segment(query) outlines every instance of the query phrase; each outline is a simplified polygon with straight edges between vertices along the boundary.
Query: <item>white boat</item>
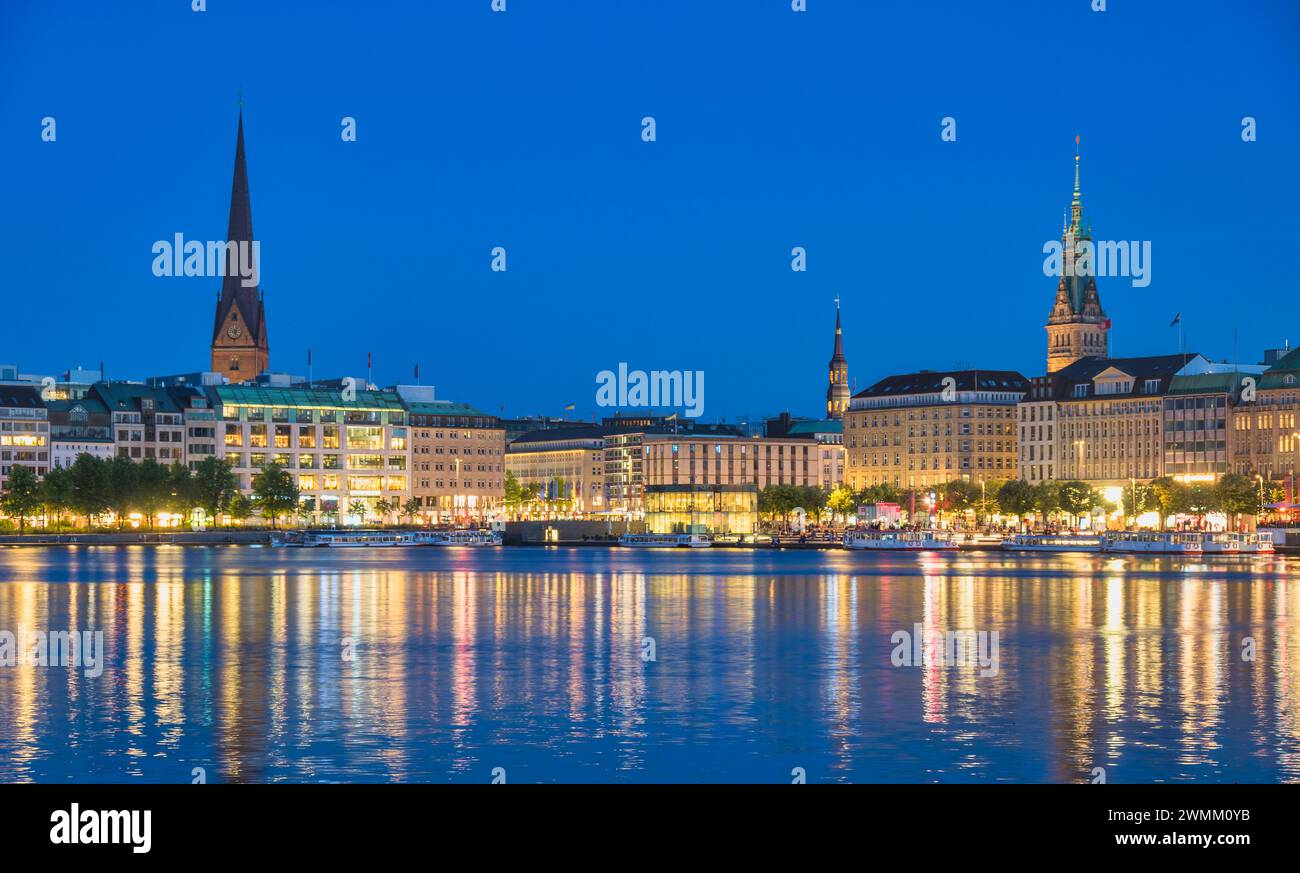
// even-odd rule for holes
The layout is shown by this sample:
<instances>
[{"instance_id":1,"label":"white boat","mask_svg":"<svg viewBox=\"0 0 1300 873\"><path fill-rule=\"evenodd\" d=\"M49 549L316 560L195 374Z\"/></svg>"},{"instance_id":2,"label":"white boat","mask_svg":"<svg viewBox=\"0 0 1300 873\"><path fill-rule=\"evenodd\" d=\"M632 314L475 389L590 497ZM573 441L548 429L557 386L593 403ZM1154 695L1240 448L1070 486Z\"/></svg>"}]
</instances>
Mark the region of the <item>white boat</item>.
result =
<instances>
[{"instance_id":1,"label":"white boat","mask_svg":"<svg viewBox=\"0 0 1300 873\"><path fill-rule=\"evenodd\" d=\"M1272 554L1275 549L1272 534L1251 534L1232 532L1203 534L1202 551L1207 554L1249 555L1258 554Z\"/></svg>"},{"instance_id":2,"label":"white boat","mask_svg":"<svg viewBox=\"0 0 1300 873\"><path fill-rule=\"evenodd\" d=\"M498 546L502 544L502 537L499 532L484 530L462 529L458 530L422 532L416 535L417 544L435 546Z\"/></svg>"},{"instance_id":3,"label":"white boat","mask_svg":"<svg viewBox=\"0 0 1300 873\"><path fill-rule=\"evenodd\" d=\"M1050 534L1019 534L1003 541L1001 545L1001 549L1013 551L1076 552L1102 552L1103 537L1092 535Z\"/></svg>"},{"instance_id":4,"label":"white boat","mask_svg":"<svg viewBox=\"0 0 1300 873\"><path fill-rule=\"evenodd\" d=\"M843 539L843 546L847 549L862 550L954 550L959 547L949 534L935 531L909 531L864 530L846 532Z\"/></svg>"},{"instance_id":5,"label":"white boat","mask_svg":"<svg viewBox=\"0 0 1300 873\"><path fill-rule=\"evenodd\" d=\"M657 548L683 547L688 548L706 548L713 545L706 534L681 534L625 533L618 539L619 545L630 547Z\"/></svg>"},{"instance_id":6,"label":"white boat","mask_svg":"<svg viewBox=\"0 0 1300 873\"><path fill-rule=\"evenodd\" d=\"M371 531L323 531L309 533L304 537L303 547L356 548L369 548L417 545L414 533Z\"/></svg>"},{"instance_id":7,"label":"white boat","mask_svg":"<svg viewBox=\"0 0 1300 873\"><path fill-rule=\"evenodd\" d=\"M1141 531L1139 532L1113 532L1105 535L1102 551L1110 553L1135 554L1182 554L1199 555L1203 553L1203 533Z\"/></svg>"}]
</instances>

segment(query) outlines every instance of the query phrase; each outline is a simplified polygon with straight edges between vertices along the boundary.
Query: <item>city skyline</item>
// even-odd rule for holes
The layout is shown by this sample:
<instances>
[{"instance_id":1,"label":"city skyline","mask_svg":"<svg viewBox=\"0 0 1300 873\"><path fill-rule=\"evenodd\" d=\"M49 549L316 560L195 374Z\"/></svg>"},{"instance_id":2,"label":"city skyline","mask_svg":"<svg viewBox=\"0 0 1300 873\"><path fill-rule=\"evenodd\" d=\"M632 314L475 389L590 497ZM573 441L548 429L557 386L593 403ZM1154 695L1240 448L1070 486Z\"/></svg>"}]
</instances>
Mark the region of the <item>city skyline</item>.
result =
<instances>
[{"instance_id":1,"label":"city skyline","mask_svg":"<svg viewBox=\"0 0 1300 873\"><path fill-rule=\"evenodd\" d=\"M85 316L62 322L56 341L30 333L6 337L5 361L32 373L108 364L109 376L133 378L201 369L218 279L152 277L150 244L176 234L218 240L226 223L237 90L242 90L253 206L258 214L268 318L275 326L270 369L303 374L311 348L317 374L358 374L371 353L378 385L409 381L415 364L440 394L513 416L574 409L574 417L598 416L595 375L622 360L635 368L701 370L709 375L708 418L733 420L786 408L803 415L824 415L826 340L833 298L842 298L850 384L858 391L891 374L967 364L1039 374L1053 279L1041 275L1042 251L1069 200L1074 136L1083 134L1084 194L1097 237L1152 240L1154 279L1145 289L1116 277L1099 280L1117 356L1176 352L1180 339L1168 321L1181 312L1186 344L1214 357L1252 362L1289 339L1284 250L1297 233L1282 218L1298 177L1284 155L1295 96L1262 82L1264 68L1283 74L1295 61L1263 34L1255 74L1227 78L1207 100L1156 107L1146 126L1125 131L1132 111L1103 105L1052 112L1035 124L965 86L953 97L951 58L928 73L905 111L883 99L878 112L856 113L833 100L851 85L829 78L823 95L765 78L742 98L798 96L800 109L755 126L723 110L728 126L706 118L681 69L655 77L616 66L612 72L646 79L631 98L589 93L591 110L552 100L553 118L504 87L492 112L473 104L487 86L468 81L450 113L398 107L405 91L381 61L360 80L392 86L387 97L347 87L304 108L289 93L288 64L261 70L252 54L285 23L272 11L253 32L231 39L242 10L178 20L155 5L100 26L142 25L161 35L185 26L189 52L224 51L239 72L202 72L161 120L119 100L110 119L94 90L132 71L128 65L74 100L60 76L45 77L37 93L3 92L4 105L31 104L28 136L5 138L12 159L27 161L3 235L28 241L29 257L9 260L16 285L48 289L12 302L13 321L40 323L53 299ZM587 7L543 15L522 8L497 16L448 11L471 44L494 52L573 25L579 40ZM804 18L767 12L743 18L755 45L801 52L833 29L858 20L853 10L815 9ZM1134 36L1107 33L1106 14L1017 8L1008 40L1051 25L1101 44ZM1262 319L1258 307L1227 303L1230 271L1240 284L1282 289L1280 318ZM84 241L82 256L55 257L72 221L100 231ZM1252 106L1228 117L1229 82L1249 82ZM912 197L897 185L912 158L924 160L933 179L911 179ZM691 188L714 183L708 216L691 214ZM49 114L59 123L57 141L42 143L36 121ZM10 61L21 82L39 34ZM1191 41L1219 36L1208 23L1181 23ZM591 160L580 169L561 150L582 140ZM1124 72L1109 67L1092 71L1100 94ZM1259 117L1259 140L1242 142L1240 117ZM625 176L618 192L599 191L601 170ZM658 140L642 142L641 117L656 116ZM494 246L508 249L508 271L490 271ZM90 21L73 22L67 44L87 40ZM827 154L809 156L798 142L809 131ZM356 118L357 141L339 138L343 116ZM795 246L807 251L807 273L789 269ZM637 13L605 11L602 23L629 23ZM91 179L101 187L94 203L75 197ZM541 157L553 160L568 189L542 171ZM943 117L955 118L957 141L941 140ZM729 171L717 162L731 150L744 167ZM742 175L788 170L746 187ZM723 139L761 131L744 149ZM879 331L882 316L915 329ZM94 173L96 157L113 162L113 174ZM716 24L739 13L702 10ZM12 35L30 22L14 8ZM1167 129L1181 111L1188 134ZM316 33L338 24L326 9ZM509 176L474 192L497 169ZM526 87L503 72L491 83ZM1015 338L990 349L992 333ZM440 190L425 200L402 192ZM619 226L620 241L598 226ZM415 147L437 125L439 137Z\"/></svg>"}]
</instances>

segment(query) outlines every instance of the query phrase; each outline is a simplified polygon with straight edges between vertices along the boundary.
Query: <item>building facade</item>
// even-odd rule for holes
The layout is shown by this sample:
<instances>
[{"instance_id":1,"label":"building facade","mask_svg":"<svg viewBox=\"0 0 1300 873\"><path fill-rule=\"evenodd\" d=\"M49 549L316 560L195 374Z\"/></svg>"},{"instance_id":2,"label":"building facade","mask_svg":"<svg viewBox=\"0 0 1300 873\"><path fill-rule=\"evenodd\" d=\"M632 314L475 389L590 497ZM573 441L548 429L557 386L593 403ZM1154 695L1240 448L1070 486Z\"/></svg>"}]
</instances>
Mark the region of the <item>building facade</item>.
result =
<instances>
[{"instance_id":1,"label":"building facade","mask_svg":"<svg viewBox=\"0 0 1300 873\"><path fill-rule=\"evenodd\" d=\"M420 502L420 515L425 521L437 524L477 521L482 522L502 507L505 475L505 431L499 419L468 405L434 399L432 386L399 386L395 389L409 416L411 455L411 493Z\"/></svg>"},{"instance_id":2,"label":"building facade","mask_svg":"<svg viewBox=\"0 0 1300 873\"><path fill-rule=\"evenodd\" d=\"M47 404L50 426L51 468L67 468L73 465L79 455L86 454L105 460L112 458L116 453L112 416L105 405L97 399L90 397L83 397L77 400L54 400Z\"/></svg>"},{"instance_id":3,"label":"building facade","mask_svg":"<svg viewBox=\"0 0 1300 873\"><path fill-rule=\"evenodd\" d=\"M1261 476L1264 480L1294 482L1294 477L1300 476L1300 348L1287 351L1273 362L1263 374L1257 377L1231 413L1231 466L1233 471L1246 475Z\"/></svg>"},{"instance_id":4,"label":"building facade","mask_svg":"<svg viewBox=\"0 0 1300 873\"><path fill-rule=\"evenodd\" d=\"M572 427L538 430L519 436L511 443L505 456L506 470L528 489L565 505L568 512L581 515L602 513L608 510L605 495L605 442L604 429L596 425L580 425Z\"/></svg>"},{"instance_id":5,"label":"building facade","mask_svg":"<svg viewBox=\"0 0 1300 873\"><path fill-rule=\"evenodd\" d=\"M185 461L185 432L183 412L166 390L127 381L94 384L86 396L103 404L110 414L113 433L115 456L137 461L152 459L165 466Z\"/></svg>"},{"instance_id":6,"label":"building facade","mask_svg":"<svg viewBox=\"0 0 1300 873\"><path fill-rule=\"evenodd\" d=\"M778 438L663 434L645 434L642 443L643 486L721 486L751 485L760 490L773 485L792 485L834 489L843 481L845 447L807 437Z\"/></svg>"},{"instance_id":7,"label":"building facade","mask_svg":"<svg viewBox=\"0 0 1300 873\"><path fill-rule=\"evenodd\" d=\"M1028 394L1030 383L1015 371L965 370L944 372L927 371L887 377L854 396L846 419L847 481L855 490L878 484L921 488L959 479L976 482L1017 476L1016 407Z\"/></svg>"},{"instance_id":8,"label":"building facade","mask_svg":"<svg viewBox=\"0 0 1300 873\"><path fill-rule=\"evenodd\" d=\"M251 495L254 478L266 464L280 464L296 478L304 515L316 522L360 523L384 516L376 507L381 500L400 506L411 496L411 450L407 413L395 392L357 390L346 399L342 393L310 388L268 388L230 385L207 389L222 443L222 453L235 472L241 492Z\"/></svg>"},{"instance_id":9,"label":"building facade","mask_svg":"<svg viewBox=\"0 0 1300 873\"><path fill-rule=\"evenodd\" d=\"M47 408L38 388L25 385L0 385L0 489L4 488L15 466L26 467L39 477L45 475L50 466L50 428Z\"/></svg>"}]
</instances>

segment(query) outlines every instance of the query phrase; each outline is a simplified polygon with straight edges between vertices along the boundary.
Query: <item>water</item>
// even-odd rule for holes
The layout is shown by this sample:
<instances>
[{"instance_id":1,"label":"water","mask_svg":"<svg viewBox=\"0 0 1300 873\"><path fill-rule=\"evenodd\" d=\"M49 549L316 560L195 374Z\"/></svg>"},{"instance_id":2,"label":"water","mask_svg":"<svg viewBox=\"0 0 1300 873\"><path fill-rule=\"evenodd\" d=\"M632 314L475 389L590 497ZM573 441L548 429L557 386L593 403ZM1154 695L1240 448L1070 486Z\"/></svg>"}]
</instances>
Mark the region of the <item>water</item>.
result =
<instances>
[{"instance_id":1,"label":"water","mask_svg":"<svg viewBox=\"0 0 1300 873\"><path fill-rule=\"evenodd\" d=\"M201 767L208 781L491 781L498 767L509 781L789 781L799 767L810 781L1086 781L1102 766L1109 782L1300 780L1300 562L1295 558L1198 560L986 553L928 555L723 550L495 549L294 550L130 547L0 548L0 631L103 629L106 656L102 676L69 667L0 666L0 780L190 782ZM998 666L893 666L891 635L918 625L929 630L998 632ZM1254 639L1255 660L1242 660L1246 637Z\"/></svg>"}]
</instances>

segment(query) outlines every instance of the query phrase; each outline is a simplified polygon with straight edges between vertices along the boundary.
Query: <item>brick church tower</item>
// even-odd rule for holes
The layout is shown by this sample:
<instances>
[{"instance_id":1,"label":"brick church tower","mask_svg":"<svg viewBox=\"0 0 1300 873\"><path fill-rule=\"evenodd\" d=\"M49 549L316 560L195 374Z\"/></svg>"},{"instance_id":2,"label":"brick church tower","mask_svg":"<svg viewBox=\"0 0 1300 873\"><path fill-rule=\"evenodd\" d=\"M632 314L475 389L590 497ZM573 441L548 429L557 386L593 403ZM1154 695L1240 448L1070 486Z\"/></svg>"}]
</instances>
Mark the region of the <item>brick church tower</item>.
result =
<instances>
[{"instance_id":1,"label":"brick church tower","mask_svg":"<svg viewBox=\"0 0 1300 873\"><path fill-rule=\"evenodd\" d=\"M269 367L269 347L262 294L258 283L245 286L237 264L238 253L228 247L228 261L221 291L217 303L211 347L211 370L222 373L232 382L250 381ZM241 109L238 128L228 229L226 242L251 245L254 240L252 227Z\"/></svg>"}]
</instances>

